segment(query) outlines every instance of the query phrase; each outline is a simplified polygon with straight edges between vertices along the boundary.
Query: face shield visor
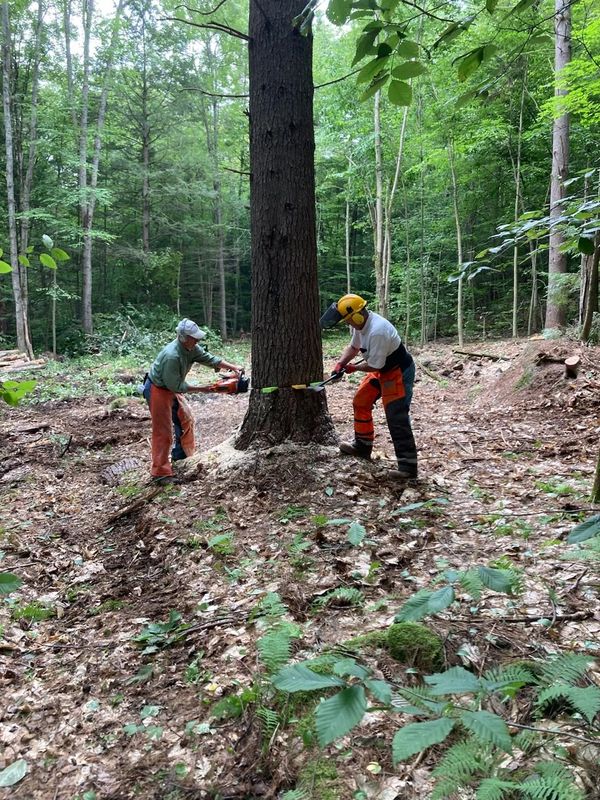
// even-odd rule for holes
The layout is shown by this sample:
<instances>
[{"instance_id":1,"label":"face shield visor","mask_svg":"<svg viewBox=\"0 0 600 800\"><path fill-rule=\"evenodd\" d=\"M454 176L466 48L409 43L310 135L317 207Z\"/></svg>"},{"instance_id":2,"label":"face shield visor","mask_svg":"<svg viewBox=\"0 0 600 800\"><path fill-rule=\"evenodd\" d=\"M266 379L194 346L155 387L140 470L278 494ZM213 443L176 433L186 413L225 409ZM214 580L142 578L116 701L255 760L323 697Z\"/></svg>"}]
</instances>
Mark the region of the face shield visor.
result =
<instances>
[{"instance_id":1,"label":"face shield visor","mask_svg":"<svg viewBox=\"0 0 600 800\"><path fill-rule=\"evenodd\" d=\"M344 319L338 310L336 302L333 302L322 316L320 319L320 325L321 329L328 329L333 327Z\"/></svg>"}]
</instances>

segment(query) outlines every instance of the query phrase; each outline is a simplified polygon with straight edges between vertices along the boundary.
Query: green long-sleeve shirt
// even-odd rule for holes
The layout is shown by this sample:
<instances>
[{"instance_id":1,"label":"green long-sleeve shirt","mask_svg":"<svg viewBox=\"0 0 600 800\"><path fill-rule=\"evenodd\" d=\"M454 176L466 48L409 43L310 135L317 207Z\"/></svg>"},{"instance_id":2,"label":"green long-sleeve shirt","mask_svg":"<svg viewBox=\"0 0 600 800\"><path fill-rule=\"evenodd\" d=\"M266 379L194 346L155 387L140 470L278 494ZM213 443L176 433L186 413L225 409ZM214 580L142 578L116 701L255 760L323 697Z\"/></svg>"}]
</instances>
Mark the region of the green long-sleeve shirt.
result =
<instances>
[{"instance_id":1,"label":"green long-sleeve shirt","mask_svg":"<svg viewBox=\"0 0 600 800\"><path fill-rule=\"evenodd\" d=\"M176 393L186 393L191 388L185 379L193 363L200 363L214 368L219 366L222 360L221 358L213 355L198 344L192 351L186 350L177 338L162 349L149 370L149 377L153 384L161 388L165 388Z\"/></svg>"}]
</instances>

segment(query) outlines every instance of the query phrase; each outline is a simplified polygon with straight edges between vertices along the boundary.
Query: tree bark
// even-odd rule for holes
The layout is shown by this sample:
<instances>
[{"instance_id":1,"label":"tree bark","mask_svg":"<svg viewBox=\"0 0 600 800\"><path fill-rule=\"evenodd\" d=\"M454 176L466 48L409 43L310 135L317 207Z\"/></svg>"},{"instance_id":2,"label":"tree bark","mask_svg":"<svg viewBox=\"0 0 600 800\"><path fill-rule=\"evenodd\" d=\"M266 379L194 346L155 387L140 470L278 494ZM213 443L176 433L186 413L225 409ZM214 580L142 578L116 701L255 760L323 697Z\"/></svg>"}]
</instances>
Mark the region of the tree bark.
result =
<instances>
[{"instance_id":1,"label":"tree bark","mask_svg":"<svg viewBox=\"0 0 600 800\"><path fill-rule=\"evenodd\" d=\"M546 329L562 329L565 324L565 315L564 288L561 282L561 276L567 272L567 254L559 251L564 240L564 234L554 226L549 236L548 299L545 323ZM568 175L569 159L569 113L562 113L553 123L551 188L550 199L550 216L554 218L558 217L564 212L562 201L566 194L564 182ZM571 61L571 12L566 0L555 0L555 77ZM566 91L557 85L555 91L555 97L565 96Z\"/></svg>"},{"instance_id":2,"label":"tree bark","mask_svg":"<svg viewBox=\"0 0 600 800\"><path fill-rule=\"evenodd\" d=\"M452 141L448 142L448 154L451 174L452 184L453 207L456 231L457 243L457 259L459 272L458 287L457 312L458 345L462 348L464 339L463 326L463 297L464 275L462 269L463 258L462 245L462 234L459 215L458 202L458 191L453 148Z\"/></svg>"},{"instance_id":3,"label":"tree bark","mask_svg":"<svg viewBox=\"0 0 600 800\"><path fill-rule=\"evenodd\" d=\"M386 317L388 311L387 307L383 265L384 260L383 249L384 241L383 164L381 133L381 93L377 90L374 100L374 137L375 159L375 188L374 231L375 237L374 270L375 274L377 307L379 313Z\"/></svg>"},{"instance_id":4,"label":"tree bark","mask_svg":"<svg viewBox=\"0 0 600 800\"><path fill-rule=\"evenodd\" d=\"M581 333L581 339L586 342L589 338L591 333L594 313L598 311L598 289L599 273L600 251L600 235L596 234L595 241L595 250L593 255L586 258L585 269L589 276L587 283L587 288L583 321Z\"/></svg>"},{"instance_id":5,"label":"tree bark","mask_svg":"<svg viewBox=\"0 0 600 800\"><path fill-rule=\"evenodd\" d=\"M312 36L302 36L291 22L304 8L306 0L251 0L249 32L252 295L252 388L248 410L236 442L237 448L268 446L285 441L331 443L336 441L333 425L327 413L326 393L305 392L284 389L268 394L260 393L263 387L310 383L321 378L323 372L320 330L316 243L312 60Z\"/></svg>"},{"instance_id":6,"label":"tree bark","mask_svg":"<svg viewBox=\"0 0 600 800\"><path fill-rule=\"evenodd\" d=\"M10 68L12 55L11 48L9 8L8 0L2 2L2 69L3 109L5 136L7 204L11 274L15 313L17 344L18 349L33 359L33 350L30 338L27 301L27 295L23 287L26 277L22 274L25 268L19 263L18 256L17 224L16 215L14 165L13 122L11 103L11 75Z\"/></svg>"}]
</instances>

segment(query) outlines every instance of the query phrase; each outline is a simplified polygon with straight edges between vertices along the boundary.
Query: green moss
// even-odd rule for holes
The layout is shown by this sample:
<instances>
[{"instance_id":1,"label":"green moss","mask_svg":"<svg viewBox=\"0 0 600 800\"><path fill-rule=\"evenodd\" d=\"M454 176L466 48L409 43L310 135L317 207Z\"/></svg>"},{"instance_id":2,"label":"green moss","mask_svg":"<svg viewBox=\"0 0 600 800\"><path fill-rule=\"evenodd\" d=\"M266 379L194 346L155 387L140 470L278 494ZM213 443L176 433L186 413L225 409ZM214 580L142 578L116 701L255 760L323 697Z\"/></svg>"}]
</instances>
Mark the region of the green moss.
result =
<instances>
[{"instance_id":1,"label":"green moss","mask_svg":"<svg viewBox=\"0 0 600 800\"><path fill-rule=\"evenodd\" d=\"M343 647L354 652L359 652L365 649L372 648L380 648L386 646L387 636L388 636L387 631L371 631L371 632L355 637L343 643Z\"/></svg>"},{"instance_id":2,"label":"green moss","mask_svg":"<svg viewBox=\"0 0 600 800\"><path fill-rule=\"evenodd\" d=\"M339 776L336 766L330 761L322 758L320 759L312 760L304 766L298 778L297 787L305 792L306 800L340 800L342 796L341 792L342 788L339 783Z\"/></svg>"},{"instance_id":3,"label":"green moss","mask_svg":"<svg viewBox=\"0 0 600 800\"><path fill-rule=\"evenodd\" d=\"M427 627L419 623L407 622L402 622L391 625L387 632L387 645L390 653L394 659L410 666L416 667L423 672L431 673L442 667L444 662L444 652L442 639Z\"/></svg>"}]
</instances>

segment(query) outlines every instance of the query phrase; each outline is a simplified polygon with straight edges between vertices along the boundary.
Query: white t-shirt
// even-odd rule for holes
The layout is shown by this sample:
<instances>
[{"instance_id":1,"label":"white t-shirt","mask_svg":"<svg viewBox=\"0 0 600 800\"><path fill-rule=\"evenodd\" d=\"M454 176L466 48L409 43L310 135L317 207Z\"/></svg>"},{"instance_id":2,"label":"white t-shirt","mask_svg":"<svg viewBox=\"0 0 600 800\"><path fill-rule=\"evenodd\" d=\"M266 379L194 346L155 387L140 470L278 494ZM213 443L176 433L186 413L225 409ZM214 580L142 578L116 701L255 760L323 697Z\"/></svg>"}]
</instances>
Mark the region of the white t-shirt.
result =
<instances>
[{"instance_id":1,"label":"white t-shirt","mask_svg":"<svg viewBox=\"0 0 600 800\"><path fill-rule=\"evenodd\" d=\"M401 345L401 338L394 326L387 320L375 312L369 311L367 321L361 330L354 329L350 345L364 352L363 356L369 367L379 370L383 367L388 356L396 350Z\"/></svg>"}]
</instances>

